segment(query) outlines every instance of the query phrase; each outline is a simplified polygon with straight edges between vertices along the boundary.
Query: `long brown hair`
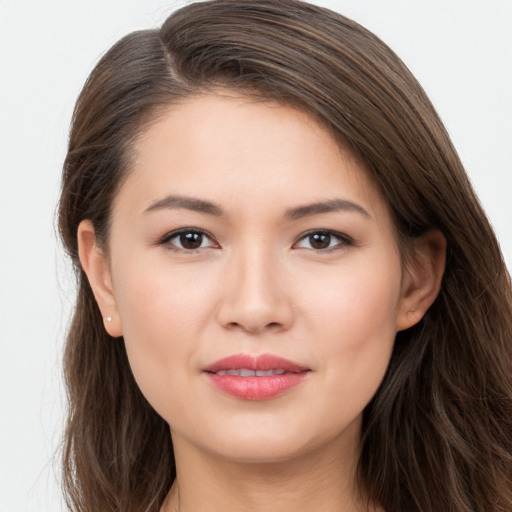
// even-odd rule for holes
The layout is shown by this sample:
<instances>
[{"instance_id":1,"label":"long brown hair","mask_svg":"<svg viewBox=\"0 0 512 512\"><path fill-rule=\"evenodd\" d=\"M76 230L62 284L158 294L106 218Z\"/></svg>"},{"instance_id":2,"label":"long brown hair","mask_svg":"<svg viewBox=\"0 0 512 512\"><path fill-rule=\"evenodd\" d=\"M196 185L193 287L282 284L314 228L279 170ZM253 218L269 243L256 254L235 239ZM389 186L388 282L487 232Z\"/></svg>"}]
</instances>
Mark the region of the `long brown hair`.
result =
<instances>
[{"instance_id":1,"label":"long brown hair","mask_svg":"<svg viewBox=\"0 0 512 512\"><path fill-rule=\"evenodd\" d=\"M145 400L132 377L122 340L113 340L106 334L91 289L78 261L77 228L82 219L92 220L99 240L108 251L110 207L122 180L129 172L133 142L163 107L191 95L225 88L286 103L314 115L360 158L391 207L398 238L402 243L433 228L441 230L448 242L447 267L439 297L418 325L398 334L389 368L379 391L364 411L359 481L367 496L389 512L494 512L512 510L512 298L510 280L495 237L444 128L422 88L399 58L377 37L354 22L331 11L294 0L216 0L189 5L172 14L159 30L133 32L121 40L101 59L84 86L74 112L68 152L64 167L59 223L62 239L75 265L78 283L77 305L67 339L64 366L69 399L69 412L63 451L64 484L68 506L73 511L157 512L175 477L174 458L168 427Z\"/></svg>"}]
</instances>

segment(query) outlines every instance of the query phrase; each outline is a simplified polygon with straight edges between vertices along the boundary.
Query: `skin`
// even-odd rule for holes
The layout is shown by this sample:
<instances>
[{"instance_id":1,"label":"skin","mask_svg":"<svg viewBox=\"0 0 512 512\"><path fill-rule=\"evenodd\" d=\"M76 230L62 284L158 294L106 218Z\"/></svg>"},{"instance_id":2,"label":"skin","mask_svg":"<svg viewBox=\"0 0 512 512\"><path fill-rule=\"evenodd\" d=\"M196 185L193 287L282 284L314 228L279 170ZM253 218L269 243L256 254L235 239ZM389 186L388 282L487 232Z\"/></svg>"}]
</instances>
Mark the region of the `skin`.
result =
<instances>
[{"instance_id":1,"label":"skin","mask_svg":"<svg viewBox=\"0 0 512 512\"><path fill-rule=\"evenodd\" d=\"M178 478L162 510L205 511L235 510L260 511L365 511L355 485L362 412L378 388L389 362L396 332L417 323L438 294L444 262L444 240L438 232L429 232L409 248L410 264L405 268L394 236L388 205L367 177L363 166L334 140L328 131L302 112L281 105L225 95L206 95L190 98L168 109L145 131L136 144L133 166L114 202L108 255L96 245L92 223L84 220L79 229L80 257L103 315L107 331L114 336L123 336L134 376L147 399L169 425L175 449ZM297 386L272 399L258 401L235 398L215 388L201 369L219 359L241 353L254 355L269 353L284 357L310 369L306 378ZM173 232L184 227L206 231L198 249L184 248ZM333 231L324 248L317 246L311 232ZM206 210L188 199L207 201L220 210ZM328 207L304 209L300 207L327 202Z\"/></svg>"}]
</instances>

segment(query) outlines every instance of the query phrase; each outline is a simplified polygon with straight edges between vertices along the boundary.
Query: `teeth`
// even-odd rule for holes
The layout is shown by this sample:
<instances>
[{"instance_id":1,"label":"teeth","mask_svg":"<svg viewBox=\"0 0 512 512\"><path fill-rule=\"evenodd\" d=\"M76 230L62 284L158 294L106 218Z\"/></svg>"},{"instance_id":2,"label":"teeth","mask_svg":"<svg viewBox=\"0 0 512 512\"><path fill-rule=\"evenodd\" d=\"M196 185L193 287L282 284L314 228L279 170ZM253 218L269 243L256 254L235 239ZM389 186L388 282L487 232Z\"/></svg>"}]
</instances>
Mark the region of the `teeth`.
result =
<instances>
[{"instance_id":1,"label":"teeth","mask_svg":"<svg viewBox=\"0 0 512 512\"><path fill-rule=\"evenodd\" d=\"M287 372L282 369L260 370L254 370L242 368L243 369L238 369L220 370L215 373L218 375L227 375L245 377L261 377L266 376L281 375Z\"/></svg>"},{"instance_id":2,"label":"teeth","mask_svg":"<svg viewBox=\"0 0 512 512\"><path fill-rule=\"evenodd\" d=\"M264 376L281 375L285 373L285 371L281 369L273 369L265 371L259 370L256 371L256 376Z\"/></svg>"},{"instance_id":3,"label":"teeth","mask_svg":"<svg viewBox=\"0 0 512 512\"><path fill-rule=\"evenodd\" d=\"M257 370L256 372L256 376L260 377L261 376L269 376L273 375L273 374L272 370L262 371L264 370Z\"/></svg>"}]
</instances>

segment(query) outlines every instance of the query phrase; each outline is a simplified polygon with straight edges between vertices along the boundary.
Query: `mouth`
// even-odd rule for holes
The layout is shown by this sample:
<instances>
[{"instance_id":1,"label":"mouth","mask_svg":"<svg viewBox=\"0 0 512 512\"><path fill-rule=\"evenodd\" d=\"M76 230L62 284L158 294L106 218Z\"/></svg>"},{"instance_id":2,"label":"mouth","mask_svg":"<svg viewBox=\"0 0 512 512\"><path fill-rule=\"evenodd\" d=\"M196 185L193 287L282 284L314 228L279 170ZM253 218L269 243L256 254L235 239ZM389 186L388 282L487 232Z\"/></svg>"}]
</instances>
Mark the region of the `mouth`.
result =
<instances>
[{"instance_id":1,"label":"mouth","mask_svg":"<svg viewBox=\"0 0 512 512\"><path fill-rule=\"evenodd\" d=\"M311 373L311 369L289 360L270 354L263 354L255 357L245 354L237 354L220 360L204 368L203 372L214 387L222 392L237 398L247 400L267 400L278 396L298 385Z\"/></svg>"},{"instance_id":2,"label":"mouth","mask_svg":"<svg viewBox=\"0 0 512 512\"><path fill-rule=\"evenodd\" d=\"M288 372L282 369L260 370L254 370L243 368L242 369L238 369L220 370L214 373L217 375L227 375L243 377L263 377L275 375L282 375Z\"/></svg>"},{"instance_id":3,"label":"mouth","mask_svg":"<svg viewBox=\"0 0 512 512\"><path fill-rule=\"evenodd\" d=\"M279 375L286 373L298 373L310 370L309 368L290 360L271 354L261 354L257 356L252 356L248 354L235 354L219 360L205 367L203 371L210 373L215 373L226 372L221 374L238 375L244 377ZM228 372L238 372L236 374Z\"/></svg>"}]
</instances>

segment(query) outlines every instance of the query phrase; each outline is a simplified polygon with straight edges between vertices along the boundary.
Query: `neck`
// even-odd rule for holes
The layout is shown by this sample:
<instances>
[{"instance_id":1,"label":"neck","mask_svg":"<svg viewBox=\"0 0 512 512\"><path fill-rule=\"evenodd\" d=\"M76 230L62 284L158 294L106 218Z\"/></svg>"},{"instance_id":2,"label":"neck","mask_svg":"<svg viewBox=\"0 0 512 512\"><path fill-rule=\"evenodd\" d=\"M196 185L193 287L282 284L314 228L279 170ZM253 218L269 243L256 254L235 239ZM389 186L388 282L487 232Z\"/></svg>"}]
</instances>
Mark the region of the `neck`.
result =
<instances>
[{"instance_id":1,"label":"neck","mask_svg":"<svg viewBox=\"0 0 512 512\"><path fill-rule=\"evenodd\" d=\"M228 510L238 510L246 512L304 512L314 510L320 512L378 512L378 508L370 507L361 499L356 480L356 468L358 457L358 450L353 444L340 451L340 446L328 445L319 450L302 454L284 461L260 463L251 463L228 460L212 453L202 451L177 435L173 435L177 472L177 478L162 508L162 512L216 512Z\"/></svg>"}]
</instances>

